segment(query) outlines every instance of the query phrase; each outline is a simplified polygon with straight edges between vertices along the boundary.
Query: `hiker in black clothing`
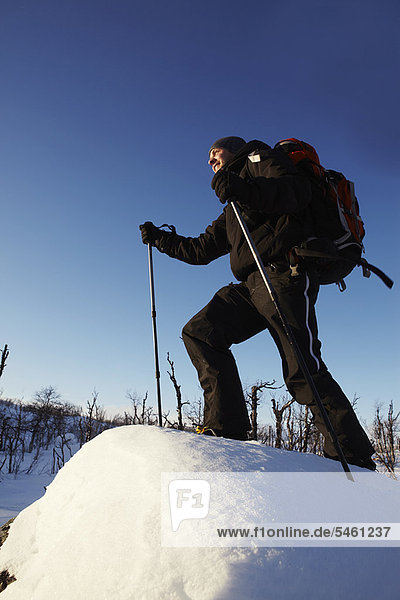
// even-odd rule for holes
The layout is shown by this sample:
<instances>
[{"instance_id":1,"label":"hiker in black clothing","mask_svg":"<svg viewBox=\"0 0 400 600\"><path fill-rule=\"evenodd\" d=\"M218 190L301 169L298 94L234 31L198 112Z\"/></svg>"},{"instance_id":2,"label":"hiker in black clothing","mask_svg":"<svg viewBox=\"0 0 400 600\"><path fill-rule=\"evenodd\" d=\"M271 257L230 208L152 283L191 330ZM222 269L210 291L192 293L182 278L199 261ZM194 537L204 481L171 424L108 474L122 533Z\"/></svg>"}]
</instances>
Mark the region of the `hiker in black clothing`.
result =
<instances>
[{"instance_id":1,"label":"hiker in black clothing","mask_svg":"<svg viewBox=\"0 0 400 600\"><path fill-rule=\"evenodd\" d=\"M319 288L317 277L311 270L300 269L297 273L290 269L288 254L291 249L312 235L309 209L311 190L309 182L283 151L256 140L248 143L238 136L218 139L209 150L209 162L214 172L212 187L222 204L226 204L221 215L198 237L184 237L158 228L149 221L140 226L143 242L152 244L161 252L190 264L204 265L225 254L230 254L231 269L239 283L228 285L219 290L208 304L184 326L182 336L204 392L204 425L223 437L245 440L251 428L238 371L230 348L263 330L268 329L280 353L285 382L290 393L298 403L310 406L317 427L325 437L324 452L327 457L338 459L336 451L274 307L271 301L229 201L235 197L260 254L280 303L309 369L348 462L372 469L376 467L371 458L374 449L359 422L348 399L328 371L322 359L314 308Z\"/></svg>"}]
</instances>

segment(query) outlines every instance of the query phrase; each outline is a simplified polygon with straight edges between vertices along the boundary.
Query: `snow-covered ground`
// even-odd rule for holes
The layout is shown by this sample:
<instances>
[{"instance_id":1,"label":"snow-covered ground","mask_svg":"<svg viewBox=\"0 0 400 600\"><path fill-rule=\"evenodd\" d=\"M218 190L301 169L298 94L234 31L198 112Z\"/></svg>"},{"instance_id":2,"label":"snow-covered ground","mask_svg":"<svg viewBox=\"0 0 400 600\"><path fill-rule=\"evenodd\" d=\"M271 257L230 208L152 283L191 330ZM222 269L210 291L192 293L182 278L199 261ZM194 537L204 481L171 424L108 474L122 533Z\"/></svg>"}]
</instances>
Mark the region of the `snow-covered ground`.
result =
<instances>
[{"instance_id":1,"label":"snow-covered ground","mask_svg":"<svg viewBox=\"0 0 400 600\"><path fill-rule=\"evenodd\" d=\"M57 437L47 450L41 449L36 460L33 460L34 453L26 453L21 463L17 474L2 472L0 479L0 526L15 516L26 507L38 499L42 497L46 488L53 480L58 469L58 466L54 464L54 450L60 451ZM65 449L65 462L78 451L80 446L73 433L65 435L69 442L68 449Z\"/></svg>"},{"instance_id":2,"label":"snow-covered ground","mask_svg":"<svg viewBox=\"0 0 400 600\"><path fill-rule=\"evenodd\" d=\"M3 593L2 600L227 600L290 600L297 598L333 600L338 598L391 600L400 596L399 568L400 548L379 539L378 547L321 547L261 547L254 540L246 547L168 547L161 543L161 522L167 517L161 509L169 490L160 484L166 473L200 474L203 481L210 472L210 479L223 472L223 493L213 498L212 512L224 527L240 527L248 509L265 523L280 523L292 513L294 522L332 523L331 507L351 505L350 513L355 522L400 522L400 485L386 476L354 468L356 483L348 482L339 464L313 455L278 450L254 443L217 439L155 427L129 426L106 431L82 447L59 472L43 497L21 512L11 526L9 536L0 552L0 572L5 568L17 578ZM316 486L329 471L335 471L338 483L332 488ZM194 525L193 532L200 520L192 519L179 524L179 531ZM188 492L183 490L181 496L184 506ZM255 484L249 471L257 475Z\"/></svg>"},{"instance_id":3,"label":"snow-covered ground","mask_svg":"<svg viewBox=\"0 0 400 600\"><path fill-rule=\"evenodd\" d=\"M31 476L24 474L15 476L13 475L4 475L0 485L0 526L5 523L10 519L14 517L27 506L42 496L46 488L54 477L48 474L35 475Z\"/></svg>"}]
</instances>

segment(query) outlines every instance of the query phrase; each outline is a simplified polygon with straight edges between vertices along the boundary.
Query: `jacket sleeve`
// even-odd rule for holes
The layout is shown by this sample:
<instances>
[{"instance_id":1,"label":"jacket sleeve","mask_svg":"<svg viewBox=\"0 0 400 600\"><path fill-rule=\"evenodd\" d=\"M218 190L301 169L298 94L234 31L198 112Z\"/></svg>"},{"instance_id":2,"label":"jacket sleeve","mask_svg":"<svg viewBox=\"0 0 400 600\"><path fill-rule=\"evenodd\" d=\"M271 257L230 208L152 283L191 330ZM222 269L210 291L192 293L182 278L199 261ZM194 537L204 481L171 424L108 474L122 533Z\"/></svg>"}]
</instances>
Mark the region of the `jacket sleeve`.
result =
<instances>
[{"instance_id":1,"label":"jacket sleeve","mask_svg":"<svg viewBox=\"0 0 400 600\"><path fill-rule=\"evenodd\" d=\"M248 158L246 168L239 174L248 182L248 192L245 199L238 198L239 203L248 208L268 214L291 214L300 212L308 205L311 199L311 187L307 178L298 171L288 156L282 151L278 149L272 149L259 154L255 153Z\"/></svg>"},{"instance_id":2,"label":"jacket sleeve","mask_svg":"<svg viewBox=\"0 0 400 600\"><path fill-rule=\"evenodd\" d=\"M156 242L156 246L159 251L166 254L171 257L193 265L205 265L218 258L223 255L228 254L230 250L226 234L225 211L211 225L206 228L205 232L196 237L184 237L179 235L174 232L163 232L161 239Z\"/></svg>"}]
</instances>

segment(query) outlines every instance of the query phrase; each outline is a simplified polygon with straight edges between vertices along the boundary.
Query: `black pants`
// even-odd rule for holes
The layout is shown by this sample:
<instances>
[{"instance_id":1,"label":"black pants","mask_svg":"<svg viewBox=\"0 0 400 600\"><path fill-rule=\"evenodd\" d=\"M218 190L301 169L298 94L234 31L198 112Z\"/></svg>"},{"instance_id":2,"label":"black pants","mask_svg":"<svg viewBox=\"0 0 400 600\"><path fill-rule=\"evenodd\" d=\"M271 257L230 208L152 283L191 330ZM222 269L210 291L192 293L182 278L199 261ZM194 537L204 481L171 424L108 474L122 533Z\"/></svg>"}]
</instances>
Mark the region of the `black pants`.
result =
<instances>
[{"instance_id":1,"label":"black pants","mask_svg":"<svg viewBox=\"0 0 400 600\"><path fill-rule=\"evenodd\" d=\"M246 340L263 330L268 329L280 353L284 379L290 393L297 402L309 406L314 416L315 424L325 438L324 450L330 457L338 457L334 446L327 433L326 427L302 373L277 313L259 273L252 273L245 283L231 284L218 291L210 302L186 324L182 332L185 345L193 364L197 370L200 383L204 391L204 426L220 430L228 437L233 434L251 429L238 371L230 347ZM287 319L339 439L342 448L347 459L370 457L374 451L347 398L322 361L314 306L317 298L319 286L311 275L303 274L292 278L290 271L280 272L270 270L269 276L279 299L281 308Z\"/></svg>"}]
</instances>

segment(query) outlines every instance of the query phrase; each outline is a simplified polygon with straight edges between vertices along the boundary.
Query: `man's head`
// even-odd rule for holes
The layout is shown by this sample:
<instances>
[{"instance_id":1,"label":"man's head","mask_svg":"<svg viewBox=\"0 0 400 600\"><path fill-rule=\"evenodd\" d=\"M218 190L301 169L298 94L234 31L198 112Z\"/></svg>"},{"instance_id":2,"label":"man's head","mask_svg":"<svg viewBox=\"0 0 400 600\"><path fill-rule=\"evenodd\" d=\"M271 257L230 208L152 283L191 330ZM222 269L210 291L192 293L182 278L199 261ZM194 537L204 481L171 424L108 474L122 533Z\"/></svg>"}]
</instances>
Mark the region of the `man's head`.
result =
<instances>
[{"instance_id":1,"label":"man's head","mask_svg":"<svg viewBox=\"0 0 400 600\"><path fill-rule=\"evenodd\" d=\"M230 137L219 138L211 147L209 153L209 163L215 173L239 151L246 143L244 139L234 136L228 136Z\"/></svg>"}]
</instances>

